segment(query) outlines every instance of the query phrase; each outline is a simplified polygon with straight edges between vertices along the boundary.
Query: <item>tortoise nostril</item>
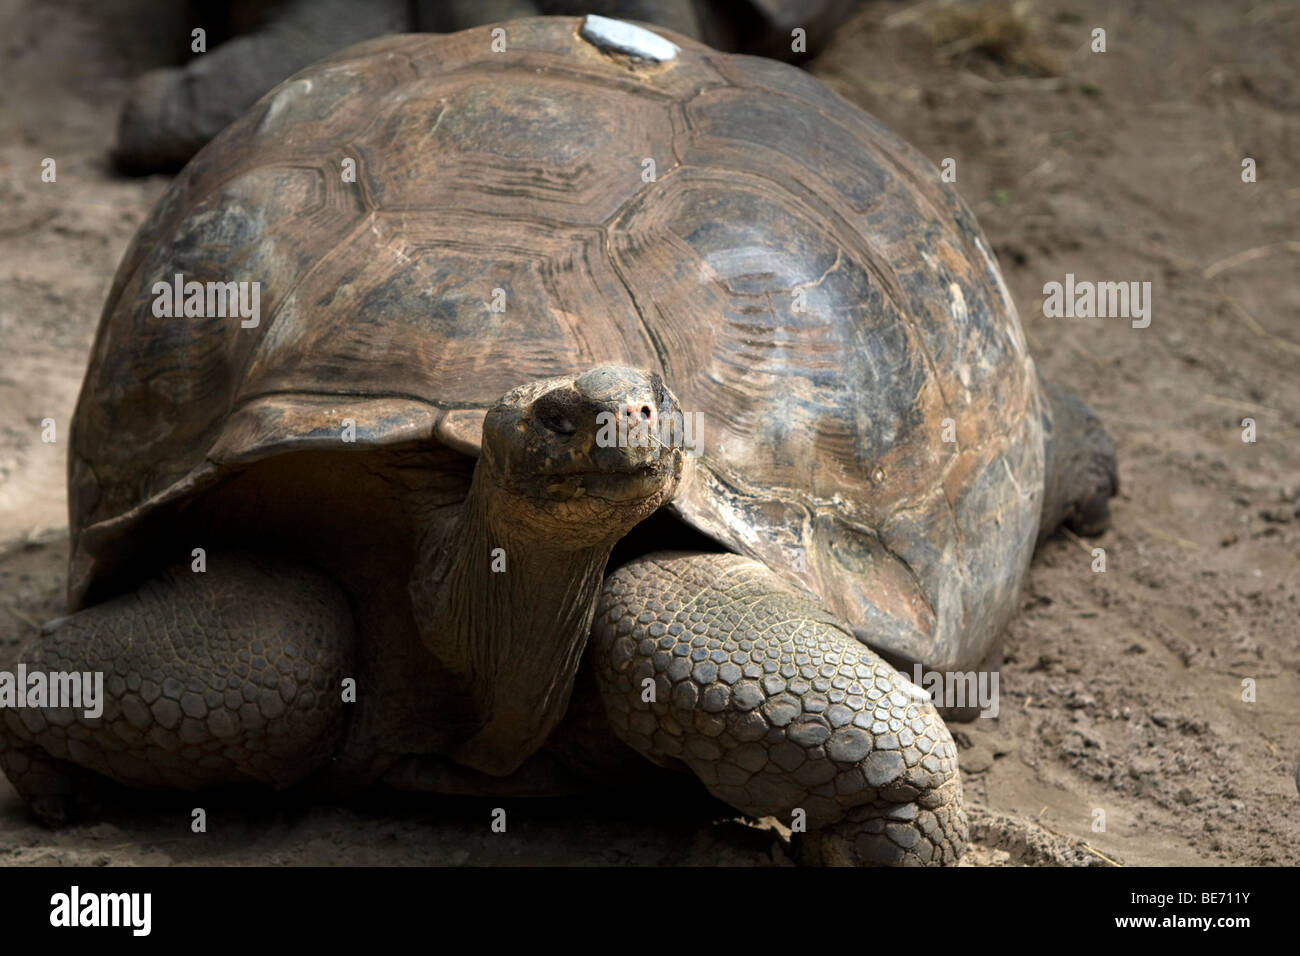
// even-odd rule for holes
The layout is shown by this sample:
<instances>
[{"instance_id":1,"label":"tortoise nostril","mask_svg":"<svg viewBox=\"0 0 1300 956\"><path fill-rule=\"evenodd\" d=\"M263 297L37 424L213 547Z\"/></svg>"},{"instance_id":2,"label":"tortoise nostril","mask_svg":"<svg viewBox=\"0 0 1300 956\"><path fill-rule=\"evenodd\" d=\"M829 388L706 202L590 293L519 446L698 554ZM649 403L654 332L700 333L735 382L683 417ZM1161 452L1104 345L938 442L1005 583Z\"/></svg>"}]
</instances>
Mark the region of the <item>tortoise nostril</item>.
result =
<instances>
[{"instance_id":1,"label":"tortoise nostril","mask_svg":"<svg viewBox=\"0 0 1300 956\"><path fill-rule=\"evenodd\" d=\"M640 417L644 420L650 420L653 416L653 412L649 405L642 405L640 411Z\"/></svg>"}]
</instances>

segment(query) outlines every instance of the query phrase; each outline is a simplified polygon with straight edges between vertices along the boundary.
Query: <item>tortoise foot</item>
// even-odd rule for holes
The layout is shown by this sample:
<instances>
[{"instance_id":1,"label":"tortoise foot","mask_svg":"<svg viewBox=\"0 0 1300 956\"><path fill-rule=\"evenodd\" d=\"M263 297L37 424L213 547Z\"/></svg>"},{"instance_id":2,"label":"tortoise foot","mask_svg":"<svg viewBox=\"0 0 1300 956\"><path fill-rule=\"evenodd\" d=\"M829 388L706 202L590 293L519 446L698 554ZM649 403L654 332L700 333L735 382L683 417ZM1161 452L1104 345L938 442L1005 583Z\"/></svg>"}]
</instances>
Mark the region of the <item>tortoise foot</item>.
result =
<instances>
[{"instance_id":1,"label":"tortoise foot","mask_svg":"<svg viewBox=\"0 0 1300 956\"><path fill-rule=\"evenodd\" d=\"M684 764L718 797L752 817L773 816L806 837L805 857L811 862L865 864L943 864L957 862L968 839L954 743L928 696L867 647L811 597L793 590L758 562L732 554L658 553L625 565L608 578L596 616L594 654L602 695L614 733L653 761Z\"/></svg>"},{"instance_id":2,"label":"tortoise foot","mask_svg":"<svg viewBox=\"0 0 1300 956\"><path fill-rule=\"evenodd\" d=\"M57 825L75 816L85 781L106 779L131 787L194 790L247 781L281 788L300 781L330 759L340 734L345 714L338 687L351 666L353 624L348 600L330 579L316 571L273 560L222 554L210 556L208 571L196 574L186 565L174 567L134 591L45 625L14 667L48 675L49 686L74 678L84 690L70 701L62 695L0 709L0 767L37 817Z\"/></svg>"}]
</instances>

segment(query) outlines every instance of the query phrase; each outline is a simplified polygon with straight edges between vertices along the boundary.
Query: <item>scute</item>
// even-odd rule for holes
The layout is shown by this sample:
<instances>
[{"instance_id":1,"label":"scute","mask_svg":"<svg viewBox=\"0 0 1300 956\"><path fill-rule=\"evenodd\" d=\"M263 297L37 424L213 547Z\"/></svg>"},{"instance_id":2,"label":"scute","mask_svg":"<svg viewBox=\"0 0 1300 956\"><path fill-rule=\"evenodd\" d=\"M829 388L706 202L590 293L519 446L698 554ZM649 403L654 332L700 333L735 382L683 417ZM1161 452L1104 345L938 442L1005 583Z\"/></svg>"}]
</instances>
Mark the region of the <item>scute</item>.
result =
<instances>
[{"instance_id":1,"label":"scute","mask_svg":"<svg viewBox=\"0 0 1300 956\"><path fill-rule=\"evenodd\" d=\"M419 94L401 89L378 101L379 114L369 134L355 142L361 172L378 207L386 211L420 211L444 206L512 220L522 213L520 202L529 204L526 218L559 223L593 224L605 219L641 187L641 157L671 156L672 128L666 99L612 90L599 84L576 84L572 76L546 73L503 83L497 71L480 74L454 74L424 83ZM634 108L621 101L634 96Z\"/></svg>"},{"instance_id":2,"label":"scute","mask_svg":"<svg viewBox=\"0 0 1300 956\"><path fill-rule=\"evenodd\" d=\"M749 89L731 87L710 91L690 102L688 112L701 149L711 152L734 150L747 157L746 165L758 172L791 163L803 164L815 156L818 172L839 202L857 212L867 212L882 199L891 173L884 165L860 162L863 153L874 145L852 134L823 113L800 100L783 97L755 98Z\"/></svg>"},{"instance_id":3,"label":"scute","mask_svg":"<svg viewBox=\"0 0 1300 956\"><path fill-rule=\"evenodd\" d=\"M355 199L334 187L318 169L269 166L246 171L195 201L173 225L170 238L124 260L97 336L74 422L70 463L72 509L76 526L118 515L172 485L193 468L216 435L238 394L241 372L260 348L270 317L293 286L283 278L305 273L321 254L322 237L354 223L361 214ZM184 283L256 282L260 314L254 327L244 328L240 316L155 316L156 286L172 287L178 274Z\"/></svg>"},{"instance_id":4,"label":"scute","mask_svg":"<svg viewBox=\"0 0 1300 956\"><path fill-rule=\"evenodd\" d=\"M1039 392L1013 307L971 213L922 156L803 72L773 61L724 55L672 34L680 55L658 64L606 52L581 38L579 19L541 18L508 24L506 52L493 52L490 29L372 40L307 69L276 89L200 153L168 190L123 260L104 312L73 427L70 480L74 548L70 587L74 604L129 551L121 546L142 523L251 462L298 449L336 448L349 420L357 453L396 443L437 442L472 454L482 412L512 386L608 363L656 369L703 425L702 452L672 508L706 533L820 596L876 647L939 668L976 663L1014 610L1039 515L1043 461ZM196 281L260 281L261 319L254 329L228 318L155 318L152 287L179 272Z\"/></svg>"}]
</instances>

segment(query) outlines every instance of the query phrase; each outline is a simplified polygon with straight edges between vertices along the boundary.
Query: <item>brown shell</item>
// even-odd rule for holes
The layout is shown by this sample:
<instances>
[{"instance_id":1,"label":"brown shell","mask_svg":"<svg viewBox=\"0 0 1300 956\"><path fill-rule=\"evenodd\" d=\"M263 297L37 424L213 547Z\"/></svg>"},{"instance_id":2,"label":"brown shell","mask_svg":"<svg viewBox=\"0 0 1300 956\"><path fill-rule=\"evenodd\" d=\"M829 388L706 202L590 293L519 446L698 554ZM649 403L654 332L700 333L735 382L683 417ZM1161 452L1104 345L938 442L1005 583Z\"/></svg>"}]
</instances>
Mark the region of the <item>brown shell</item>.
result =
<instances>
[{"instance_id":1,"label":"brown shell","mask_svg":"<svg viewBox=\"0 0 1300 956\"><path fill-rule=\"evenodd\" d=\"M311 67L280 86L208 146L174 182L125 255L107 302L74 421L70 474L73 604L119 559L115 544L161 504L189 496L238 465L296 449L336 447L343 417L356 420L356 451L422 438L474 453L483 410L514 385L607 363L657 369L703 426L701 452L673 507L700 529L817 593L874 645L935 667L968 665L982 657L1014 609L1037 529L1044 466L1038 385L1011 300L970 210L921 155L804 72L769 60L721 54L677 35L678 59L653 65L602 52L580 37L578 19L541 18L508 24L506 52L494 52L490 29L372 40ZM189 281L260 281L261 324L245 329L237 318L155 318L152 288L179 272ZM495 288L504 290L506 311L490 311ZM345 159L355 160L355 183L340 174Z\"/></svg>"}]
</instances>

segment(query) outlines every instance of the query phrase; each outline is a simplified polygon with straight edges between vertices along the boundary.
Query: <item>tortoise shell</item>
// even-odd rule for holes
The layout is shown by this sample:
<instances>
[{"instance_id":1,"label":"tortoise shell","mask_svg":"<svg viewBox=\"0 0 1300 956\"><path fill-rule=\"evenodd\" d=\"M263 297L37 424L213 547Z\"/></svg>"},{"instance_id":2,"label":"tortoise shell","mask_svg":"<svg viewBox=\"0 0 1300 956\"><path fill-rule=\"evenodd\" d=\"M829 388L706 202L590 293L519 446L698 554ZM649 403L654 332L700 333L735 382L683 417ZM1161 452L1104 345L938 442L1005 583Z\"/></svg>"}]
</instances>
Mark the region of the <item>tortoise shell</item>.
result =
<instances>
[{"instance_id":1,"label":"tortoise shell","mask_svg":"<svg viewBox=\"0 0 1300 956\"><path fill-rule=\"evenodd\" d=\"M508 23L502 52L489 26L452 35L395 35L355 46L290 78L207 146L171 185L125 254L107 300L73 423L69 470L72 606L130 554L129 540L143 519L252 462L307 448L338 447L342 419L355 422L355 452L420 440L475 455L484 411L509 389L528 381L615 363L659 371L700 426L700 451L671 508L727 548L754 557L826 601L866 642L896 657L949 669L981 660L1014 610L1035 537L1044 480L1040 389L1009 294L970 210L923 156L803 71L770 60L724 54L672 33L678 56L655 63L600 49L582 37L580 19L539 18ZM156 285L171 285L178 273L188 282L259 282L260 319L155 316Z\"/></svg>"}]
</instances>

